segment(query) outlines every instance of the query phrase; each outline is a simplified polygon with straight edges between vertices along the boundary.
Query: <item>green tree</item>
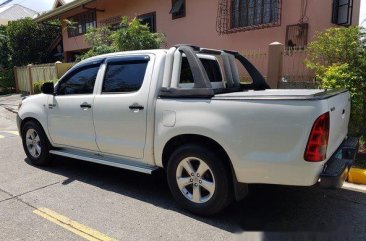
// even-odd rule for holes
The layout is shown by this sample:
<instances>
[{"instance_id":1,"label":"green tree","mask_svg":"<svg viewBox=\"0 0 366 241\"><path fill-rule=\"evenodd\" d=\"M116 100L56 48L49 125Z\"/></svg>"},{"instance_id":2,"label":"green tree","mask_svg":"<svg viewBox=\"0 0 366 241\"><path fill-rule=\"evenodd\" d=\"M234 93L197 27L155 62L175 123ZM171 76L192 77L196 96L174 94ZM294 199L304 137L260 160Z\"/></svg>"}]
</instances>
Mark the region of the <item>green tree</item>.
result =
<instances>
[{"instance_id":1,"label":"green tree","mask_svg":"<svg viewBox=\"0 0 366 241\"><path fill-rule=\"evenodd\" d=\"M102 54L120 51L138 50L149 49L156 49L160 48L163 43L165 43L165 36L160 33L152 33L147 25L142 24L137 18L131 20L127 17L123 17L119 29L115 31L110 30L108 27L102 27L94 29L89 29L87 33L84 37L86 41L91 47L91 49L80 57L80 59L85 59L94 56Z\"/></svg>"},{"instance_id":2,"label":"green tree","mask_svg":"<svg viewBox=\"0 0 366 241\"><path fill-rule=\"evenodd\" d=\"M358 27L351 27L349 28L331 28L322 33L318 33L314 41L308 46L306 64L309 68L315 71L319 86L326 89L333 88L345 88L350 91L352 98L352 105L350 131L354 134L366 137L366 48L366 34L365 29Z\"/></svg>"},{"instance_id":3,"label":"green tree","mask_svg":"<svg viewBox=\"0 0 366 241\"><path fill-rule=\"evenodd\" d=\"M9 60L10 56L8 45L8 37L6 31L6 26L0 26L0 68L8 68L12 65L11 64Z\"/></svg>"},{"instance_id":4,"label":"green tree","mask_svg":"<svg viewBox=\"0 0 366 241\"><path fill-rule=\"evenodd\" d=\"M115 52L118 50L113 46L112 32L108 27L104 26L103 27L97 28L90 28L86 34L84 36L85 41L91 46L92 46L90 50L78 58L79 59L84 59L95 56L103 54L112 53L110 52Z\"/></svg>"},{"instance_id":5,"label":"green tree","mask_svg":"<svg viewBox=\"0 0 366 241\"><path fill-rule=\"evenodd\" d=\"M10 61L10 54L8 46L8 37L6 31L6 26L0 26L0 92L4 92L6 93L10 91L11 91L11 89L15 87L12 65Z\"/></svg>"},{"instance_id":6,"label":"green tree","mask_svg":"<svg viewBox=\"0 0 366 241\"><path fill-rule=\"evenodd\" d=\"M117 50L122 51L137 50L152 49L156 49L160 48L165 41L165 36L160 33L152 33L147 25L142 24L139 19L135 18L131 21L129 21L128 17L122 17L121 28L116 31L112 36L113 40L113 44L114 44Z\"/></svg>"},{"instance_id":7,"label":"green tree","mask_svg":"<svg viewBox=\"0 0 366 241\"><path fill-rule=\"evenodd\" d=\"M24 19L10 22L9 23L6 29L8 40L8 45L12 62L16 66L20 66L30 64L30 63L35 64L53 62L54 58L51 53L48 49L51 44L57 37L60 33L60 29L59 27L47 24L39 24L35 23L31 18Z\"/></svg>"}]
</instances>

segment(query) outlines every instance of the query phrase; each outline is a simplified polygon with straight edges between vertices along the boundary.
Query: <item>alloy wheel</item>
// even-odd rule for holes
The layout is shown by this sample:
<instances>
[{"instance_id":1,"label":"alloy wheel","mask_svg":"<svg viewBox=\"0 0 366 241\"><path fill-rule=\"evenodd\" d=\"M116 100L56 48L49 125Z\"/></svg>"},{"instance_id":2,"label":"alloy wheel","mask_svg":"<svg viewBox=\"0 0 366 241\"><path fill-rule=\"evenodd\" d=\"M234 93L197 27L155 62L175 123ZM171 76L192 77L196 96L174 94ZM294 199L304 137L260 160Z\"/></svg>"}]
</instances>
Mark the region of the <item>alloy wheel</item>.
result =
<instances>
[{"instance_id":1,"label":"alloy wheel","mask_svg":"<svg viewBox=\"0 0 366 241\"><path fill-rule=\"evenodd\" d=\"M210 200L213 195L215 191L215 179L212 171L208 165L202 160L198 158L192 157L187 157L182 160L179 164L176 171L176 179L178 186L184 197L193 202L200 204L205 203Z\"/></svg>"},{"instance_id":2,"label":"alloy wheel","mask_svg":"<svg viewBox=\"0 0 366 241\"><path fill-rule=\"evenodd\" d=\"M42 152L40 137L36 130L34 129L28 129L26 133L26 145L28 150L30 154L33 158L38 158L41 154L41 150Z\"/></svg>"}]
</instances>

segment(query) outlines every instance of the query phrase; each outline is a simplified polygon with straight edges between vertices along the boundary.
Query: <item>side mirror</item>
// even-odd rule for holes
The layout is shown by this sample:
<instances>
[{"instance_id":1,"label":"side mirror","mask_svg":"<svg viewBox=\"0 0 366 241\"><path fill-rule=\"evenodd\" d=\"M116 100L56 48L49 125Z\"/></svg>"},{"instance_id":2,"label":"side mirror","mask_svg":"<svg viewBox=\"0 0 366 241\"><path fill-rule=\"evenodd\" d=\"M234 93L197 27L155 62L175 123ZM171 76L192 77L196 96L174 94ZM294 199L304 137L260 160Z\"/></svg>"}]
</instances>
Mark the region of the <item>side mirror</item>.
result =
<instances>
[{"instance_id":1,"label":"side mirror","mask_svg":"<svg viewBox=\"0 0 366 241\"><path fill-rule=\"evenodd\" d=\"M43 84L41 88L42 93L52 95L54 95L54 90L55 92L54 85L52 82L47 82Z\"/></svg>"}]
</instances>

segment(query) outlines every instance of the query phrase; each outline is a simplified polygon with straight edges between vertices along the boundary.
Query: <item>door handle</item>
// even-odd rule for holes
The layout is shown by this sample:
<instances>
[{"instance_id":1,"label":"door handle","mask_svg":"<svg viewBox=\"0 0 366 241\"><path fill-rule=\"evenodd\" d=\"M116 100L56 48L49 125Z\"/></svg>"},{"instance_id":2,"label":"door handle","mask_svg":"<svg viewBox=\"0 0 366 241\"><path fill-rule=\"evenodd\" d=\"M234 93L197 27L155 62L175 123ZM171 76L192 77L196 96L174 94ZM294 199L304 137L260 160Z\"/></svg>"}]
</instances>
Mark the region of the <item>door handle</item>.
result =
<instances>
[{"instance_id":1,"label":"door handle","mask_svg":"<svg viewBox=\"0 0 366 241\"><path fill-rule=\"evenodd\" d=\"M128 107L130 108L128 109L133 110L143 110L144 108L144 106L138 104L134 104Z\"/></svg>"},{"instance_id":2,"label":"door handle","mask_svg":"<svg viewBox=\"0 0 366 241\"><path fill-rule=\"evenodd\" d=\"M83 103L79 106L84 109L88 109L92 108L92 105L87 103Z\"/></svg>"}]
</instances>

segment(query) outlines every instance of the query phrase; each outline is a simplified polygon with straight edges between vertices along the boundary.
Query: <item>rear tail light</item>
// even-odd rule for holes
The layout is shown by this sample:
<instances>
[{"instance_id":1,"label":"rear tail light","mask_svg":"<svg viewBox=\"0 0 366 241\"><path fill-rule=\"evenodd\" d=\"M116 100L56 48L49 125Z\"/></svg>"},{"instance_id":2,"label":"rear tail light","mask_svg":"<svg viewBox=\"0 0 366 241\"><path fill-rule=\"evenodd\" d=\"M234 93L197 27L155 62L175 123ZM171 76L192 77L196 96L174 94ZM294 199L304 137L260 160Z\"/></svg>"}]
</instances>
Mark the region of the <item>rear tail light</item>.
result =
<instances>
[{"instance_id":1,"label":"rear tail light","mask_svg":"<svg viewBox=\"0 0 366 241\"><path fill-rule=\"evenodd\" d=\"M304 159L309 162L320 162L325 160L326 159L326 155L328 143L329 135L329 112L327 112L319 117L314 123L308 141L304 155Z\"/></svg>"}]
</instances>

